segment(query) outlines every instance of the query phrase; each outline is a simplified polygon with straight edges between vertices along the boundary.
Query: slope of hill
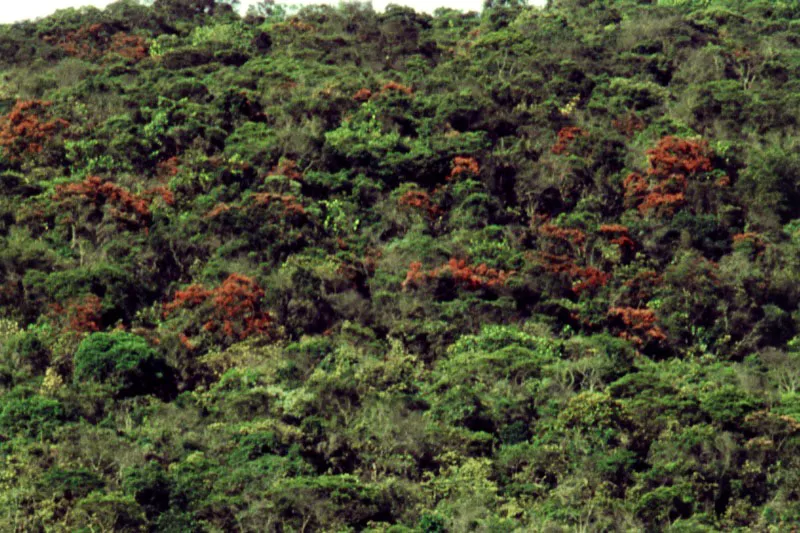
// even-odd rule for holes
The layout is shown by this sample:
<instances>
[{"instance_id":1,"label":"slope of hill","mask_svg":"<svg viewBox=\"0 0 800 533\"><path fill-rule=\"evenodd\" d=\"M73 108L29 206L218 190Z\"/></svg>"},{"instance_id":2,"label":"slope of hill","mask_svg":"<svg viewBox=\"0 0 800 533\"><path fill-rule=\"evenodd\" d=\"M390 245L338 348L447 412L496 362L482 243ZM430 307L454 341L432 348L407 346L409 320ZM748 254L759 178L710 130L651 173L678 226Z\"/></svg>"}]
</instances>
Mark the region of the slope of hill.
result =
<instances>
[{"instance_id":1,"label":"slope of hill","mask_svg":"<svg viewBox=\"0 0 800 533\"><path fill-rule=\"evenodd\" d=\"M714 0L659 1L553 0L545 9L492 0L481 14L442 10L431 16L396 7L379 14L361 3L290 11L264 3L263 15L242 17L216 0L156 0L151 7L123 0L105 9L64 10L38 21L0 27L0 531L317 531L432 532L491 531L788 531L800 521L800 26L797 2Z\"/></svg>"}]
</instances>

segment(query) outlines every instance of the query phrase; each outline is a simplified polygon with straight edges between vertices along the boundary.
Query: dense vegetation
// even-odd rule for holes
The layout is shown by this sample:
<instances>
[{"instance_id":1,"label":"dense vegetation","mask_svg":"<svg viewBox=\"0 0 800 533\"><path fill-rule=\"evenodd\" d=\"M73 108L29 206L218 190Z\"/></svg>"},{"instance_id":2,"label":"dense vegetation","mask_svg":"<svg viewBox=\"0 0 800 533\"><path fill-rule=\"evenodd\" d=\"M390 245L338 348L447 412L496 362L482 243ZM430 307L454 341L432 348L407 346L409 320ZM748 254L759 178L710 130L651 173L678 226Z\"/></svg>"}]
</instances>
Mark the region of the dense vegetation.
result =
<instances>
[{"instance_id":1,"label":"dense vegetation","mask_svg":"<svg viewBox=\"0 0 800 533\"><path fill-rule=\"evenodd\" d=\"M789 531L800 517L800 4L768 0L553 0L542 10L514 0L490 0L481 14L439 9L433 17L394 5L381 14L361 3L291 10L266 1L244 18L220 0L121 0L104 9L63 10L41 20L0 27L0 531L365 531L382 532L543 531Z\"/></svg>"}]
</instances>

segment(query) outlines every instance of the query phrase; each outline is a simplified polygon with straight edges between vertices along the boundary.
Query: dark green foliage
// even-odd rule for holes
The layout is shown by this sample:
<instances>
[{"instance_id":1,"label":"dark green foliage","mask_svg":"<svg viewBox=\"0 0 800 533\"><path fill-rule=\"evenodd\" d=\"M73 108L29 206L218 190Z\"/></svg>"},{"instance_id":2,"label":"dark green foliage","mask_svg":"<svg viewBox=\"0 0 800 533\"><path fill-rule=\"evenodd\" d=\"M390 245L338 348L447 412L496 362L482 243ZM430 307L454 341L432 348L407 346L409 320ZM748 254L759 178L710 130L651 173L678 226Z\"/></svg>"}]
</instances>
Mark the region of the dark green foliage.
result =
<instances>
[{"instance_id":1,"label":"dark green foliage","mask_svg":"<svg viewBox=\"0 0 800 533\"><path fill-rule=\"evenodd\" d=\"M35 439L49 437L65 417L65 412L59 400L38 395L34 395L26 398L5 398L0 414L0 428L7 436L20 435Z\"/></svg>"},{"instance_id":2,"label":"dark green foliage","mask_svg":"<svg viewBox=\"0 0 800 533\"><path fill-rule=\"evenodd\" d=\"M74 356L74 380L77 385L86 380L111 384L121 397L145 394L152 394L163 397L170 397L174 385L171 370L162 357L142 337L122 332L92 333L81 342Z\"/></svg>"}]
</instances>

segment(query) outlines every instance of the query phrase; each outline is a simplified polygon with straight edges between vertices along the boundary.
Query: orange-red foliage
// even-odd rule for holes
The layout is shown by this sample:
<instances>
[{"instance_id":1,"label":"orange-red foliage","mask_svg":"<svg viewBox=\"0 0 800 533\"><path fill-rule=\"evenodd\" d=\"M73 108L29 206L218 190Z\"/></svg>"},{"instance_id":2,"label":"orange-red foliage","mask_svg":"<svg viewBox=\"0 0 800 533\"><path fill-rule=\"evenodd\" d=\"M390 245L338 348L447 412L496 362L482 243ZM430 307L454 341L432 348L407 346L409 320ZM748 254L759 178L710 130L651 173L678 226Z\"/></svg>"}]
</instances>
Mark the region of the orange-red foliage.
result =
<instances>
[{"instance_id":1,"label":"orange-red foliage","mask_svg":"<svg viewBox=\"0 0 800 533\"><path fill-rule=\"evenodd\" d=\"M156 196L160 196L166 205L171 206L175 205L175 201L174 194L170 190L165 187L161 186L157 186L146 191L145 196L152 198Z\"/></svg>"},{"instance_id":2,"label":"orange-red foliage","mask_svg":"<svg viewBox=\"0 0 800 533\"><path fill-rule=\"evenodd\" d=\"M42 151L44 143L60 130L66 129L70 124L66 121L59 118L47 120L47 108L53 104L48 101L30 100L28 101L17 101L13 109L6 115L0 119L0 145L5 149L7 154L10 158L15 159L26 153L38 153Z\"/></svg>"},{"instance_id":3,"label":"orange-red foliage","mask_svg":"<svg viewBox=\"0 0 800 533\"><path fill-rule=\"evenodd\" d=\"M635 276L624 283L623 285L628 298L634 302L642 303L652 298L655 288L659 286L663 281L662 277L655 271L649 270L638 272Z\"/></svg>"},{"instance_id":4,"label":"orange-red foliage","mask_svg":"<svg viewBox=\"0 0 800 533\"><path fill-rule=\"evenodd\" d=\"M95 176L90 176L82 182L57 186L54 200L58 202L77 197L86 200L98 208L105 204L112 205L111 213L116 218L140 226L147 226L151 220L151 213L146 199L131 193L127 189Z\"/></svg>"},{"instance_id":5,"label":"orange-red foliage","mask_svg":"<svg viewBox=\"0 0 800 533\"><path fill-rule=\"evenodd\" d=\"M608 312L608 316L619 321L624 328L618 335L622 338L629 340L638 346L644 345L646 341L662 341L667 339L666 335L661 328L656 325L657 318L652 310L648 309L641 309L626 307L611 307Z\"/></svg>"},{"instance_id":6,"label":"orange-red foliage","mask_svg":"<svg viewBox=\"0 0 800 533\"><path fill-rule=\"evenodd\" d=\"M544 252L540 252L538 255L544 269L549 272L559 274L566 274L572 281L572 285L571 289L576 295L605 286L611 279L611 274L602 271L594 267L581 267L575 264L573 258L567 255L560 255Z\"/></svg>"},{"instance_id":7,"label":"orange-red foliage","mask_svg":"<svg viewBox=\"0 0 800 533\"><path fill-rule=\"evenodd\" d=\"M593 267L576 268L572 273L575 279L572 286L572 290L577 296L586 291L593 291L601 287L606 286L612 276L610 274Z\"/></svg>"},{"instance_id":8,"label":"orange-red foliage","mask_svg":"<svg viewBox=\"0 0 800 533\"><path fill-rule=\"evenodd\" d=\"M655 190L652 190L637 207L642 214L652 211L662 212L666 214L674 214L675 210L684 204L686 199L684 192L672 193L673 194L662 193Z\"/></svg>"},{"instance_id":9,"label":"orange-red foliage","mask_svg":"<svg viewBox=\"0 0 800 533\"><path fill-rule=\"evenodd\" d=\"M702 172L710 172L713 168L710 157L711 153L707 142L681 139L673 136L668 136L661 139L656 147L647 151L650 167L648 173L661 179L666 179L676 174L690 176Z\"/></svg>"},{"instance_id":10,"label":"orange-red foliage","mask_svg":"<svg viewBox=\"0 0 800 533\"><path fill-rule=\"evenodd\" d=\"M140 36L130 35L123 32L118 32L113 35L108 49L108 53L115 53L138 62L148 56L149 49L144 38Z\"/></svg>"},{"instance_id":11,"label":"orange-red foliage","mask_svg":"<svg viewBox=\"0 0 800 533\"><path fill-rule=\"evenodd\" d=\"M200 285L192 285L181 291L177 291L173 300L162 307L165 318L179 309L198 306L208 301L212 303L210 318L202 328L210 332L220 332L230 338L241 340L257 334L267 334L271 323L271 316L260 308L263 304L264 292L252 278L234 272L226 278L221 285L211 291ZM185 345L190 344L187 337Z\"/></svg>"},{"instance_id":12,"label":"orange-red foliage","mask_svg":"<svg viewBox=\"0 0 800 533\"><path fill-rule=\"evenodd\" d=\"M176 291L173 301L163 306L164 312L164 318L177 309L189 307L194 307L205 302L207 298L211 296L212 292L199 285L191 285L184 289Z\"/></svg>"},{"instance_id":13,"label":"orange-red foliage","mask_svg":"<svg viewBox=\"0 0 800 533\"><path fill-rule=\"evenodd\" d=\"M373 94L371 90L366 88L361 88L352 96L353 100L360 102L365 102L372 98Z\"/></svg>"},{"instance_id":14,"label":"orange-red foliage","mask_svg":"<svg viewBox=\"0 0 800 533\"><path fill-rule=\"evenodd\" d=\"M402 206L417 208L426 211L429 216L433 218L438 217L442 212L439 206L433 203L428 193L423 191L408 191L398 199L398 204Z\"/></svg>"},{"instance_id":15,"label":"orange-red foliage","mask_svg":"<svg viewBox=\"0 0 800 533\"><path fill-rule=\"evenodd\" d=\"M316 27L309 23L303 21L296 17L294 17L286 22L279 23L274 25L273 28L278 31L283 30L288 30L302 32L316 32Z\"/></svg>"},{"instance_id":16,"label":"orange-red foliage","mask_svg":"<svg viewBox=\"0 0 800 533\"><path fill-rule=\"evenodd\" d=\"M44 37L45 41L61 49L68 55L86 60L95 60L112 53L137 61L144 59L148 54L148 47L146 41L143 37L120 32L113 32L114 28L109 25L99 23L85 26L73 31L69 31L65 33L48 35Z\"/></svg>"},{"instance_id":17,"label":"orange-red foliage","mask_svg":"<svg viewBox=\"0 0 800 533\"><path fill-rule=\"evenodd\" d=\"M745 232L733 236L733 243L734 247L738 247L747 244L751 246L753 250L758 253L762 253L766 246L765 242L760 234L752 232Z\"/></svg>"},{"instance_id":18,"label":"orange-red foliage","mask_svg":"<svg viewBox=\"0 0 800 533\"><path fill-rule=\"evenodd\" d=\"M70 331L83 333L99 331L101 321L102 301L98 296L91 294L76 302L72 302L68 305L66 311Z\"/></svg>"},{"instance_id":19,"label":"orange-red foliage","mask_svg":"<svg viewBox=\"0 0 800 533\"><path fill-rule=\"evenodd\" d=\"M541 235L550 239L566 241L576 246L581 246L585 243L586 237L585 233L578 229L561 228L552 224L544 224L538 228Z\"/></svg>"},{"instance_id":20,"label":"orange-red foliage","mask_svg":"<svg viewBox=\"0 0 800 533\"><path fill-rule=\"evenodd\" d=\"M463 175L472 176L478 176L480 172L480 166L475 158L469 157L456 156L452 162L452 169L446 180L451 181L459 178Z\"/></svg>"},{"instance_id":21,"label":"orange-red foliage","mask_svg":"<svg viewBox=\"0 0 800 533\"><path fill-rule=\"evenodd\" d=\"M275 193L268 192L264 193L257 193L253 195L256 204L259 205L266 206L273 202L278 201L282 203L284 207L284 212L287 214L304 215L306 212L302 204L298 202L296 197L293 195L282 195Z\"/></svg>"},{"instance_id":22,"label":"orange-red foliage","mask_svg":"<svg viewBox=\"0 0 800 533\"><path fill-rule=\"evenodd\" d=\"M218 216L223 213L230 211L232 208L228 204L222 203L217 203L207 214L206 212L205 218L214 218Z\"/></svg>"},{"instance_id":23,"label":"orange-red foliage","mask_svg":"<svg viewBox=\"0 0 800 533\"><path fill-rule=\"evenodd\" d=\"M233 273L214 291L213 300L216 313L216 322L210 321L204 327L208 328L210 323L215 330L221 321L222 331L228 336L244 339L254 334L266 334L271 320L269 314L260 310L265 293L253 279L239 274Z\"/></svg>"},{"instance_id":24,"label":"orange-red foliage","mask_svg":"<svg viewBox=\"0 0 800 533\"><path fill-rule=\"evenodd\" d=\"M382 94L390 91L399 92L408 95L413 95L413 90L412 88L393 81L383 84L381 91Z\"/></svg>"},{"instance_id":25,"label":"orange-red foliage","mask_svg":"<svg viewBox=\"0 0 800 533\"><path fill-rule=\"evenodd\" d=\"M706 141L696 141L681 139L670 135L661 139L656 147L647 151L649 163L647 178L637 173L630 174L623 182L626 200L643 214L653 211L669 215L674 214L675 210L685 203L689 178L703 172L710 172L713 168L710 150Z\"/></svg>"},{"instance_id":26,"label":"orange-red foliage","mask_svg":"<svg viewBox=\"0 0 800 533\"><path fill-rule=\"evenodd\" d=\"M303 176L298 167L296 161L286 158L282 158L277 165L272 168L269 173L268 176L281 175L289 179L302 182Z\"/></svg>"},{"instance_id":27,"label":"orange-red foliage","mask_svg":"<svg viewBox=\"0 0 800 533\"><path fill-rule=\"evenodd\" d=\"M589 134L584 130L575 126L568 126L562 128L557 135L557 141L551 149L552 154L560 155L568 152L569 145L573 142L572 141L581 136L586 136Z\"/></svg>"},{"instance_id":28,"label":"orange-red foliage","mask_svg":"<svg viewBox=\"0 0 800 533\"><path fill-rule=\"evenodd\" d=\"M506 271L490 268L483 264L476 266L469 266L464 259L451 258L446 264L427 272L422 271L422 264L418 262L411 262L405 279L402 284L403 289L420 286L428 281L449 273L459 286L471 290L494 287L504 285L514 273L513 271Z\"/></svg>"},{"instance_id":29,"label":"orange-red foliage","mask_svg":"<svg viewBox=\"0 0 800 533\"><path fill-rule=\"evenodd\" d=\"M617 119L612 120L612 126L620 133L630 138L636 133L644 130L646 125L643 119L633 112Z\"/></svg>"},{"instance_id":30,"label":"orange-red foliage","mask_svg":"<svg viewBox=\"0 0 800 533\"><path fill-rule=\"evenodd\" d=\"M176 155L165 160L158 162L156 166L157 170L157 175L160 177L171 177L177 175L179 171L178 164L179 166L179 159Z\"/></svg>"},{"instance_id":31,"label":"orange-red foliage","mask_svg":"<svg viewBox=\"0 0 800 533\"><path fill-rule=\"evenodd\" d=\"M189 351L194 351L195 347L186 334L182 333L178 335L178 337L181 344L182 345Z\"/></svg>"},{"instance_id":32,"label":"orange-red foliage","mask_svg":"<svg viewBox=\"0 0 800 533\"><path fill-rule=\"evenodd\" d=\"M64 304L54 303L49 306L49 316L60 329L65 332L78 333L87 333L99 331L101 325L102 299L92 293L79 298L74 298L69 300Z\"/></svg>"},{"instance_id":33,"label":"orange-red foliage","mask_svg":"<svg viewBox=\"0 0 800 533\"><path fill-rule=\"evenodd\" d=\"M603 234L610 235L625 234L629 233L629 227L619 224L604 224L599 227L599 232Z\"/></svg>"},{"instance_id":34,"label":"orange-red foliage","mask_svg":"<svg viewBox=\"0 0 800 533\"><path fill-rule=\"evenodd\" d=\"M631 250L635 249L636 244L630 236L629 233L629 229L625 226L617 224L611 224L607 225L600 225L599 232L604 236L609 237L612 244L616 244L623 248Z\"/></svg>"}]
</instances>

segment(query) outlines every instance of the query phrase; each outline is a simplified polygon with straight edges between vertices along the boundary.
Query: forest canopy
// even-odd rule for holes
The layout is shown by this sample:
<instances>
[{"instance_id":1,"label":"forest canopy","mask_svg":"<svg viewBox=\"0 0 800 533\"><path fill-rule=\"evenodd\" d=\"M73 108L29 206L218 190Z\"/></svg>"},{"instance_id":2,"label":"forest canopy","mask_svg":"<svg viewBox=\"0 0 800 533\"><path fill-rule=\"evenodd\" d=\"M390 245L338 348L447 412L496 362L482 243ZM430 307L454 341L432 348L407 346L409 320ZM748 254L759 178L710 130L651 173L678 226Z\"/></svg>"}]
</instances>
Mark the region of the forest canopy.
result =
<instances>
[{"instance_id":1,"label":"forest canopy","mask_svg":"<svg viewBox=\"0 0 800 533\"><path fill-rule=\"evenodd\" d=\"M120 0L105 8L64 9L42 19L0 26L0 531L280 532L790 531L800 515L800 3L769 0L550 0L543 9L519 0L488 0L480 13L440 8L431 15L394 5L379 13L369 3L292 7L265 0L241 16L233 3L217 0Z\"/></svg>"}]
</instances>

